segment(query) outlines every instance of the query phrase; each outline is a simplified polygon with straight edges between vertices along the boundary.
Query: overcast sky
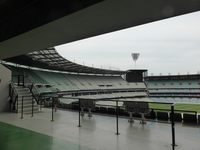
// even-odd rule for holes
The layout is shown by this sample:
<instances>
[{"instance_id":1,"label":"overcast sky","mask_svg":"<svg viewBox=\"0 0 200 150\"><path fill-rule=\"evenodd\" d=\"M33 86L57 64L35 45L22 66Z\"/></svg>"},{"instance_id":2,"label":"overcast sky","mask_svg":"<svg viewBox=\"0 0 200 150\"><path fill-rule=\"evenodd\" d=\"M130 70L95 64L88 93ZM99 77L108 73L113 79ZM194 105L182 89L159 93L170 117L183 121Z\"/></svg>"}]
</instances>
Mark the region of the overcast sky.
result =
<instances>
[{"instance_id":1,"label":"overcast sky","mask_svg":"<svg viewBox=\"0 0 200 150\"><path fill-rule=\"evenodd\" d=\"M84 64L88 66L92 66L100 68L118 69L123 70L138 68L143 69L148 69L149 74L169 74L167 73L176 74L181 73L179 74L195 73L200 72L200 12L198 12L189 14L164 20L151 23L122 30L78 41L55 47L61 55L67 59L73 61L80 64ZM141 53L135 67L134 63L131 56L133 52Z\"/></svg>"}]
</instances>

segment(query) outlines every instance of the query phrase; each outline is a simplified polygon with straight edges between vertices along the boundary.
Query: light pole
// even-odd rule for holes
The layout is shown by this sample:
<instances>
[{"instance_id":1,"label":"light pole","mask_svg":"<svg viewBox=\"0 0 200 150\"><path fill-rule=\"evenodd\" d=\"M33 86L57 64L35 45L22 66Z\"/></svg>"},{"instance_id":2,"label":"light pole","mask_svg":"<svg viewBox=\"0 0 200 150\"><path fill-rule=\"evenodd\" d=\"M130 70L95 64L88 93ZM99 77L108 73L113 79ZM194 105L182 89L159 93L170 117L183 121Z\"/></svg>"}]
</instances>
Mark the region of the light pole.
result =
<instances>
[{"instance_id":1,"label":"light pole","mask_svg":"<svg viewBox=\"0 0 200 150\"><path fill-rule=\"evenodd\" d=\"M135 63L135 69L136 67L136 61L138 60L140 53L132 53L131 55L133 59L133 60Z\"/></svg>"}]
</instances>

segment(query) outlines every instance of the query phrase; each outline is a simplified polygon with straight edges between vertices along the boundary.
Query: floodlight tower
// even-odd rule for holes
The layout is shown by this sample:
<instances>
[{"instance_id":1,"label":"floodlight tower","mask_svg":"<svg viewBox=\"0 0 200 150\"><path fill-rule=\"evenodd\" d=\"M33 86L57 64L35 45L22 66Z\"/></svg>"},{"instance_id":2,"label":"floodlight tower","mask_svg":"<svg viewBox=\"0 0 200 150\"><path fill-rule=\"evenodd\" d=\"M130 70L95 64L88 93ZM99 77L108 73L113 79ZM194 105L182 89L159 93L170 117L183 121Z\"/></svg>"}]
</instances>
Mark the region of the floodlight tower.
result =
<instances>
[{"instance_id":1,"label":"floodlight tower","mask_svg":"<svg viewBox=\"0 0 200 150\"><path fill-rule=\"evenodd\" d=\"M140 53L132 53L131 55L133 59L133 60L135 63L135 68L136 66L136 61L138 60Z\"/></svg>"}]
</instances>

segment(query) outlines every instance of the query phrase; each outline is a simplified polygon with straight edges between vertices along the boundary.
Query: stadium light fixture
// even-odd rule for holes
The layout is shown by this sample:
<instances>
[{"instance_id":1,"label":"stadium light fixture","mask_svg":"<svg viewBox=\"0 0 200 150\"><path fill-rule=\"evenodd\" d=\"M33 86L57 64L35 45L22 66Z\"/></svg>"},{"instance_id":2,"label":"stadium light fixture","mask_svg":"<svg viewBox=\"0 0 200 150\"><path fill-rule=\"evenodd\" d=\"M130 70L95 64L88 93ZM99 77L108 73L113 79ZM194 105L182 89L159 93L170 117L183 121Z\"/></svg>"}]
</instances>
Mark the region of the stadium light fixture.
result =
<instances>
[{"instance_id":1,"label":"stadium light fixture","mask_svg":"<svg viewBox=\"0 0 200 150\"><path fill-rule=\"evenodd\" d=\"M131 55L133 59L133 60L135 63L135 68L136 66L136 62L138 59L140 55L140 53L132 53Z\"/></svg>"}]
</instances>

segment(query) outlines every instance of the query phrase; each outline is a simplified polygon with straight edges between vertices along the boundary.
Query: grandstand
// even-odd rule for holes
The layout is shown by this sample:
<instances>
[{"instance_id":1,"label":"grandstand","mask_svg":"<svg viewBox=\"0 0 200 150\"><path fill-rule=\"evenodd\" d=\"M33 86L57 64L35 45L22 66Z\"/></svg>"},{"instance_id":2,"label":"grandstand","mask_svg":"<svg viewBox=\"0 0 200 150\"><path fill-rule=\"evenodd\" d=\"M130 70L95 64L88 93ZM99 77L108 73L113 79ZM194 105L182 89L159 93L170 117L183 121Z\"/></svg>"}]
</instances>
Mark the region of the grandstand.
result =
<instances>
[{"instance_id":1,"label":"grandstand","mask_svg":"<svg viewBox=\"0 0 200 150\"><path fill-rule=\"evenodd\" d=\"M200 112L200 102L199 98L200 94L200 82L199 84L200 75L196 74L192 74L194 75L179 75L159 76L151 76L145 77L145 82L148 88L148 94L151 99L156 102L162 102L175 103L175 109L184 111L184 110ZM170 109L169 105L158 105L152 104L151 107L155 109Z\"/></svg>"},{"instance_id":2,"label":"grandstand","mask_svg":"<svg viewBox=\"0 0 200 150\"><path fill-rule=\"evenodd\" d=\"M193 103L199 103L198 97L199 95L199 75L183 76L175 76L155 77L147 76L147 70L130 70L126 71L108 70L84 66L71 62L60 56L54 48L49 48L42 51L33 52L22 56L13 57L1 62L3 65L12 72L12 77L10 87L10 111L18 113L22 119L27 115L31 114L32 117L44 111L50 112L43 107L52 108L52 115L51 119L53 122L55 118L54 115L53 110L59 108L62 110L79 112L79 119L78 126L81 127L81 115L83 118L87 112L90 119L94 114L98 114L116 117L117 121L116 134L119 134L119 127L118 118L120 117L129 120L127 121L131 124L135 123L135 120L140 120L140 124L146 124L146 121L155 121L169 123L169 120L172 124L172 128L174 128L174 122L199 124L199 107ZM173 130L171 134L175 134ZM173 122L172 119L172 113L173 115Z\"/></svg>"},{"instance_id":3,"label":"grandstand","mask_svg":"<svg viewBox=\"0 0 200 150\"><path fill-rule=\"evenodd\" d=\"M151 97L155 97L180 98L198 98L200 95L200 85L199 78L200 80L200 75L196 74L197 75L185 75L167 76L151 76L145 77L145 81L147 86L148 86L149 96Z\"/></svg>"},{"instance_id":4,"label":"grandstand","mask_svg":"<svg viewBox=\"0 0 200 150\"><path fill-rule=\"evenodd\" d=\"M58 107L66 109L73 109L78 110L78 100L92 100L96 101L96 105L92 111L97 112L111 114L115 114L116 111L115 106L115 101L119 101L119 106L123 108L120 114L122 116L129 116L129 113L125 109L126 101L149 102L165 103L163 104L150 104L151 109L157 112L155 114L164 113L162 110L170 112L170 105L175 103L175 110L179 111L188 112L199 112L199 110L186 107L184 104L178 104L181 103L198 103L198 82L198 76L177 76L154 77L146 76L146 70L132 70L126 71L106 70L79 65L69 61L60 56L54 48L49 48L42 51L34 52L21 56L5 59L12 63L4 63L12 72L12 82L16 85L20 85L20 84L28 86L35 98L38 104L45 103L45 106L51 106L52 100L50 97L54 96L58 97ZM16 112L16 102L14 101L13 107ZM75 73L80 70L86 70L81 73ZM55 71L56 66L61 66ZM40 66L46 66L43 68L37 68ZM131 115L138 116L137 113ZM168 115L165 120L169 119ZM18 62L18 66L14 64ZM124 79L121 77L125 75ZM113 101L106 101L111 99ZM153 119L153 116L149 117Z\"/></svg>"},{"instance_id":5,"label":"grandstand","mask_svg":"<svg viewBox=\"0 0 200 150\"><path fill-rule=\"evenodd\" d=\"M12 80L13 84L18 85L22 84L28 86L31 90L32 94L36 95L38 97L37 100L38 101L44 97L53 94L62 99L62 103L73 105L69 103L69 101L74 103L78 101L78 99L71 101L71 97L76 98L74 97L81 96L98 97L100 94L100 97L109 98L109 95L115 95L115 97L135 98L139 97L143 98L147 97L147 92L146 87L143 81L143 75L146 70L123 71L107 70L99 69L95 68L91 68L70 62L58 54L54 48L49 48L49 49L37 52L33 52L23 57L24 59L20 56L12 58L5 60L12 62L11 64L7 64L7 66L12 72ZM129 78L133 73L135 77L134 82L129 82L123 79L121 75L126 74ZM61 67L56 71L51 70L60 63L64 65ZM39 67L42 63L46 67L42 69L33 67ZM28 67L24 66L19 67L20 64L28 65L33 64L33 65ZM77 70L86 70L82 73L77 73L76 74ZM17 67L12 63L19 63ZM51 61L52 65L48 65L49 61ZM33 60L38 63L32 63ZM13 106L16 112L16 106ZM15 100L13 105L17 105L16 104ZM63 98L67 96L69 98ZM68 69L66 67L68 64ZM103 104L106 105L106 102ZM29 60L28 62L25 60ZM66 63L67 65L63 64Z\"/></svg>"},{"instance_id":6,"label":"grandstand","mask_svg":"<svg viewBox=\"0 0 200 150\"><path fill-rule=\"evenodd\" d=\"M129 83L122 79L121 76L116 76L86 75L74 75L62 73L55 73L44 71L33 70L27 69L23 69L21 73L23 73L25 78L25 82L30 82L36 84L49 84L51 85L59 91L65 92L70 91L78 91L97 90L105 89L108 90L120 90L139 89L144 89L146 88L144 84L145 83ZM17 72L16 75L18 75Z\"/></svg>"},{"instance_id":7,"label":"grandstand","mask_svg":"<svg viewBox=\"0 0 200 150\"><path fill-rule=\"evenodd\" d=\"M126 71L108 70L84 66L71 62L60 56L54 48L49 48L42 51L33 52L28 54L7 59L1 63L12 72L12 77L10 87L10 111L18 113L22 120L27 115L36 116L37 112L39 114L49 112L45 115L51 114L52 113L51 120L55 121L53 110L59 108L66 111L79 112L79 117L78 126L81 127L83 123L81 120L87 112L89 118L97 114L115 117L117 121L116 134L119 135L119 124L118 119L121 118L127 119L130 124L134 124L136 120L140 120L140 124L148 124L147 121L170 123L174 129L174 121L185 124L190 123L197 126L199 123L199 106L193 104L199 102L198 98L199 94L199 75L181 76L175 76L155 77L147 76L147 70L130 70ZM43 107L52 108L52 112L45 108ZM171 134L175 134L173 130ZM57 70L54 69L59 66ZM46 66L41 68L40 66Z\"/></svg>"}]
</instances>

